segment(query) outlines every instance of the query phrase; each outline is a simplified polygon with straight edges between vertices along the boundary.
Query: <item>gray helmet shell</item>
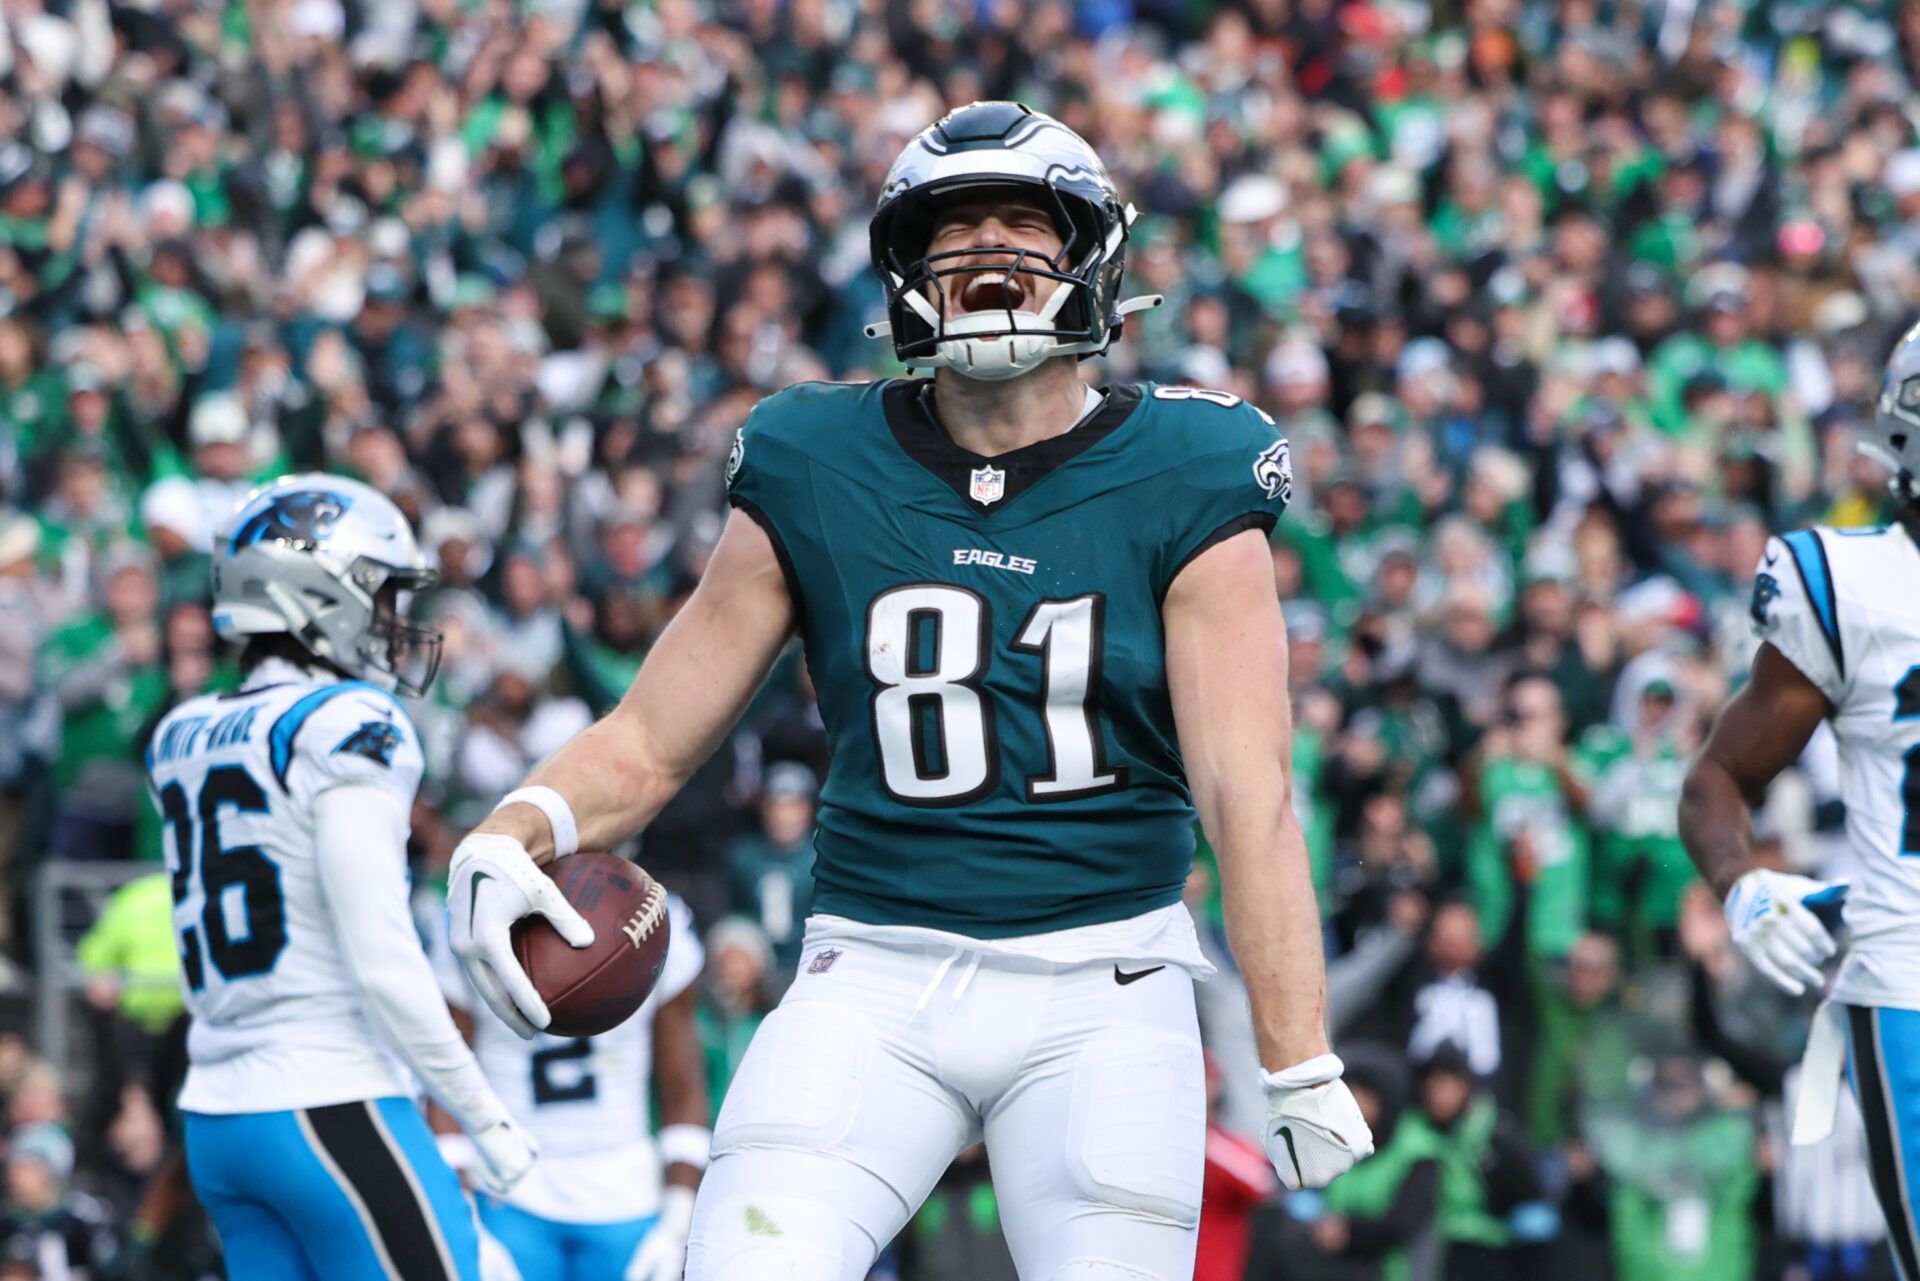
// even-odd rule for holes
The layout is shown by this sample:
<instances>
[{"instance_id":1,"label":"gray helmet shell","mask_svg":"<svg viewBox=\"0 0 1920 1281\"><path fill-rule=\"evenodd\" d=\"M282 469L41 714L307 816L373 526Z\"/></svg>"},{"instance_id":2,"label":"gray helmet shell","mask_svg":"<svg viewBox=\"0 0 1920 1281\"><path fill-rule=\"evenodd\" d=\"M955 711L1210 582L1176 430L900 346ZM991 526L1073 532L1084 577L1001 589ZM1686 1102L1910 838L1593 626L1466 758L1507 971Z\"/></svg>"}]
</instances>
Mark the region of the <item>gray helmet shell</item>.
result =
<instances>
[{"instance_id":1,"label":"gray helmet shell","mask_svg":"<svg viewBox=\"0 0 1920 1281\"><path fill-rule=\"evenodd\" d=\"M1890 355L1871 427L1857 446L1859 452L1886 467L1892 474L1891 487L1898 498L1908 501L1920 496L1920 417L1920 323L1904 334Z\"/></svg>"},{"instance_id":2,"label":"gray helmet shell","mask_svg":"<svg viewBox=\"0 0 1920 1281\"><path fill-rule=\"evenodd\" d=\"M218 634L228 640L280 632L294 637L311 655L348 674L390 690L417 695L424 692L438 666L439 635L413 626L378 600L384 589L419 590L436 580L404 515L390 499L363 483L337 476L309 473L283 477L252 491L219 528L213 552L213 621Z\"/></svg>"}]
</instances>

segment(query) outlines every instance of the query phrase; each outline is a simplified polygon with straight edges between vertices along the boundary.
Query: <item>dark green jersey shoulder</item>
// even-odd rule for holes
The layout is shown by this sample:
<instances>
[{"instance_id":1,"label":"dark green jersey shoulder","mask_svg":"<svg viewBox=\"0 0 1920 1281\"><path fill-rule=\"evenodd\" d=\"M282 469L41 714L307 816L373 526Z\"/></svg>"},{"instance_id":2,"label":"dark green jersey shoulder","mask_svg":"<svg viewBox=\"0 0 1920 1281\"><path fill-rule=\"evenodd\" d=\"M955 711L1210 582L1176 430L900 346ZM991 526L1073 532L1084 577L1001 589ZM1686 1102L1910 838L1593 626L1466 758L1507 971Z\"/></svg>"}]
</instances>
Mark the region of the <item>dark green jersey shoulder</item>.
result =
<instances>
[{"instance_id":1,"label":"dark green jersey shoulder","mask_svg":"<svg viewBox=\"0 0 1920 1281\"><path fill-rule=\"evenodd\" d=\"M1193 815L1179 757L1165 672L1161 603L1174 576L1199 552L1242 529L1270 529L1290 495L1287 447L1263 413L1229 395L1183 387L1116 385L1072 432L988 459L952 442L933 414L929 381L893 380L861 385L803 384L762 401L737 439L729 465L729 497L771 535L797 605L808 661L834 754L820 809L814 908L869 923L926 926L989 939L1120 919L1177 901L1191 861Z\"/></svg>"}]
</instances>

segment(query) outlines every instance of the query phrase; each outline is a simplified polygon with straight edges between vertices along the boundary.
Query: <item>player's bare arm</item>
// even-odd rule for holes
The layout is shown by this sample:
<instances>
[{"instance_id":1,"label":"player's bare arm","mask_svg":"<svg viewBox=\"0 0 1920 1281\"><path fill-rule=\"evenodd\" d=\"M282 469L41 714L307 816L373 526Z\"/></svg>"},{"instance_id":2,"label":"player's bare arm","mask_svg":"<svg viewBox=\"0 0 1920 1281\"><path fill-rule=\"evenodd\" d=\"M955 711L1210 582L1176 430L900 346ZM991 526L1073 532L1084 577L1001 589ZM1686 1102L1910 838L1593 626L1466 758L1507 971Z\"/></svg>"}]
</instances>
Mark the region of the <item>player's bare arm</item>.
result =
<instances>
[{"instance_id":1,"label":"player's bare arm","mask_svg":"<svg viewBox=\"0 0 1920 1281\"><path fill-rule=\"evenodd\" d=\"M1373 1150L1370 1132L1339 1077L1340 1061L1331 1055L1324 1024L1325 979L1320 924L1303 834L1294 815L1291 793L1291 728L1285 632L1265 537L1250 530L1225 540L1197 557L1174 580L1163 605L1168 680L1181 751L1196 809L1218 859L1229 940L1252 1004L1256 1041L1273 1100L1269 1153L1289 1186L1321 1186ZM1309 1102L1328 1106L1288 1112L1290 1105Z\"/></svg>"},{"instance_id":2,"label":"player's bare arm","mask_svg":"<svg viewBox=\"0 0 1920 1281\"><path fill-rule=\"evenodd\" d=\"M1268 1070L1279 1070L1329 1051L1324 1022L1324 972L1319 923L1303 836L1293 813L1290 792L1291 717L1287 694L1285 633L1264 537L1252 530L1227 540L1198 557L1175 580L1163 604L1169 681L1181 750L1196 809L1218 856L1229 939L1252 1000L1260 1059Z\"/></svg>"},{"instance_id":3,"label":"player's bare arm","mask_svg":"<svg viewBox=\"0 0 1920 1281\"><path fill-rule=\"evenodd\" d=\"M1771 980L1792 993L1820 983L1819 963L1835 951L1832 937L1804 903L1835 892L1835 887L1759 867L1755 862L1750 811L1761 803L1772 780L1798 759L1817 726L1834 711L1829 698L1772 644L1760 645L1748 681L1723 710L1685 781L1678 814L1681 839L1702 875L1727 904L1729 922L1744 953Z\"/></svg>"},{"instance_id":4,"label":"player's bare arm","mask_svg":"<svg viewBox=\"0 0 1920 1281\"><path fill-rule=\"evenodd\" d=\"M708 1124L711 1106L704 1058L695 1021L696 987L689 986L653 1012L653 1079L659 1094L661 1126L658 1141L664 1183L658 1221L627 1268L624 1281L677 1281L682 1276L697 1187L709 1158L712 1136Z\"/></svg>"},{"instance_id":5,"label":"player's bare arm","mask_svg":"<svg viewBox=\"0 0 1920 1281\"><path fill-rule=\"evenodd\" d=\"M697 989L691 986L657 1008L653 1016L653 1070L659 1096L662 1133L673 1127L683 1127L679 1133L692 1138L695 1131L709 1140L708 1121L712 1114L705 1060L695 1020ZM697 1156L674 1145L662 1152L667 1184L695 1188L707 1161L704 1151Z\"/></svg>"},{"instance_id":6,"label":"player's bare arm","mask_svg":"<svg viewBox=\"0 0 1920 1281\"><path fill-rule=\"evenodd\" d=\"M664 632L619 706L556 753L512 796L533 795L541 804L506 803L462 842L450 873L451 943L484 1001L516 1032L529 1037L550 1021L546 1007L513 957L509 931L514 921L532 913L543 915L576 947L592 942L592 931L537 866L574 849L608 849L648 823L722 740L763 680L793 627L794 609L771 540L749 517L731 515L697 590Z\"/></svg>"},{"instance_id":7,"label":"player's bare arm","mask_svg":"<svg viewBox=\"0 0 1920 1281\"><path fill-rule=\"evenodd\" d=\"M1833 710L1825 695L1769 643L1760 646L1748 681L1724 709L1686 779L1679 810L1680 834L1694 862L1715 892L1724 898L1738 879L1754 868L1750 811L1761 802L1772 779L1797 760L1815 729Z\"/></svg>"}]
</instances>

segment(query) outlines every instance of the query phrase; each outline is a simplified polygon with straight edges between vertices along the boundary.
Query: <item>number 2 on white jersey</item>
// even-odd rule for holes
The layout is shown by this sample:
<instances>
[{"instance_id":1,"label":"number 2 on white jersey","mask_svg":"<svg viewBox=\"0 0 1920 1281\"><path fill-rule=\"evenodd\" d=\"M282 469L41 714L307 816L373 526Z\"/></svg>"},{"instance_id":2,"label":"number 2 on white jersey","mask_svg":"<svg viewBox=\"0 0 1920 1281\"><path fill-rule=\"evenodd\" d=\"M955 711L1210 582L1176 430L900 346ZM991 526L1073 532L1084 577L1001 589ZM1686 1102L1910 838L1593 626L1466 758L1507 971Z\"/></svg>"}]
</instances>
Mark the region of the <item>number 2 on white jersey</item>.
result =
<instances>
[{"instance_id":1,"label":"number 2 on white jersey","mask_svg":"<svg viewBox=\"0 0 1920 1281\"><path fill-rule=\"evenodd\" d=\"M985 598L963 588L937 584L911 584L884 591L869 605L865 648L868 673L876 688L869 703L884 785L895 800L914 806L955 806L981 798L997 787L999 776L996 709L982 687L991 659L991 609ZM1049 754L1048 772L1026 778L1025 791L1030 803L1072 799L1125 787L1126 770L1108 766L1096 713L1104 632L1104 595L1093 593L1068 600L1040 602L1028 613L1012 646L1016 651L1042 655L1044 694L1042 713Z\"/></svg>"}]
</instances>

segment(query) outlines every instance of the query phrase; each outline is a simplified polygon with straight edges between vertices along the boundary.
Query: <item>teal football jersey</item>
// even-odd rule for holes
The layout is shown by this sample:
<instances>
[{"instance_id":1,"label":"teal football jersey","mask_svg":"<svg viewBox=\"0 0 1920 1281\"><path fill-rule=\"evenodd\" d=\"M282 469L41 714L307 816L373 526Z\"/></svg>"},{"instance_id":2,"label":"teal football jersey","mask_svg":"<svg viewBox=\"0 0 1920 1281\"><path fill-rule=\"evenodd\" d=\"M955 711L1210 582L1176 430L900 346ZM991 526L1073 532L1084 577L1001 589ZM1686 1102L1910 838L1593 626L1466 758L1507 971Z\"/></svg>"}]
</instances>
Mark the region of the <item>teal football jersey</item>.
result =
<instances>
[{"instance_id":1,"label":"teal football jersey","mask_svg":"<svg viewBox=\"0 0 1920 1281\"><path fill-rule=\"evenodd\" d=\"M768 531L788 582L833 753L816 834L815 910L874 924L932 927L979 938L1008 937L1121 919L1178 901L1191 863L1193 810L1182 770L1165 670L1161 602L1178 571L1200 551L1243 529L1271 529L1291 493L1287 446L1265 414L1225 393L1149 385L1108 387L1102 406L1068 433L989 459L957 447L932 414L930 381L896 379L861 385L801 384L762 401L738 435L727 467L730 501Z\"/></svg>"}]
</instances>

